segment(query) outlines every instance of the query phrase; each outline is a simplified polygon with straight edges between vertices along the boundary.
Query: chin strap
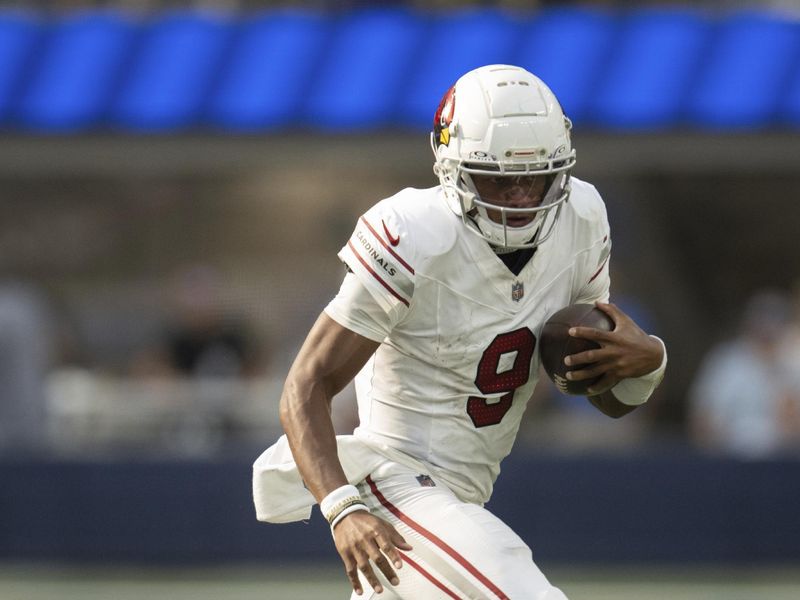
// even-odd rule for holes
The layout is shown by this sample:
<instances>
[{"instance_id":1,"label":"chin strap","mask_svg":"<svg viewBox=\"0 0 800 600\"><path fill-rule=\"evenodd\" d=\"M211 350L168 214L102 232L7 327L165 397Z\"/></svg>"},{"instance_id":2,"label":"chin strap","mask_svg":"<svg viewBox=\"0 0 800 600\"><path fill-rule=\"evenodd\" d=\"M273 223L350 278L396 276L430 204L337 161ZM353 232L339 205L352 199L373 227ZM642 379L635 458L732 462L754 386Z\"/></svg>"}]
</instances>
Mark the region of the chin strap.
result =
<instances>
[{"instance_id":1,"label":"chin strap","mask_svg":"<svg viewBox=\"0 0 800 600\"><path fill-rule=\"evenodd\" d=\"M503 255L522 250L527 248L512 247L499 245L487 240L487 241L494 252L498 255ZM529 238L521 243L528 244L536 237L540 227L536 227L531 233ZM478 224L470 215L470 219L474 222L475 226L479 228Z\"/></svg>"},{"instance_id":2,"label":"chin strap","mask_svg":"<svg viewBox=\"0 0 800 600\"><path fill-rule=\"evenodd\" d=\"M519 251L520 251L532 248L526 248L508 247L496 245L489 243L490 246L494 252L498 255L504 255ZM523 243L529 243L535 236L538 229L536 229L530 239Z\"/></svg>"},{"instance_id":3,"label":"chin strap","mask_svg":"<svg viewBox=\"0 0 800 600\"><path fill-rule=\"evenodd\" d=\"M494 252L498 255L502 255L509 254L521 250L520 248L506 247L500 246L496 246L490 243L490 246Z\"/></svg>"}]
</instances>

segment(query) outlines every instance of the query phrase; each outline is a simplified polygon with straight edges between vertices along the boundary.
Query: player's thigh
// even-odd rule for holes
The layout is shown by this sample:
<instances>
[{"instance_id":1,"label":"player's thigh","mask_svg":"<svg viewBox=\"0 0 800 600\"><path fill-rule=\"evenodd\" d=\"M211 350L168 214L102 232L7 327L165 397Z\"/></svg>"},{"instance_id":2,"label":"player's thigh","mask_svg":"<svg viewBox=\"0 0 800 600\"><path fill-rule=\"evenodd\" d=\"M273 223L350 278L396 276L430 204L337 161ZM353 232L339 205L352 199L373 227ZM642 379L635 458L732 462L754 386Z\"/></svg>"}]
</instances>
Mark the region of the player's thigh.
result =
<instances>
[{"instance_id":1,"label":"player's thigh","mask_svg":"<svg viewBox=\"0 0 800 600\"><path fill-rule=\"evenodd\" d=\"M385 585L401 598L424 600L438 598L505 598L531 600L564 600L563 594L551 585L532 560L530 548L502 521L486 509L459 501L451 491L441 484L430 486L431 480L400 469L395 469L389 473L375 473L362 486L362 492L373 512L390 521L414 548L405 554L404 568L398 573L401 583L396 587Z\"/></svg>"}]
</instances>

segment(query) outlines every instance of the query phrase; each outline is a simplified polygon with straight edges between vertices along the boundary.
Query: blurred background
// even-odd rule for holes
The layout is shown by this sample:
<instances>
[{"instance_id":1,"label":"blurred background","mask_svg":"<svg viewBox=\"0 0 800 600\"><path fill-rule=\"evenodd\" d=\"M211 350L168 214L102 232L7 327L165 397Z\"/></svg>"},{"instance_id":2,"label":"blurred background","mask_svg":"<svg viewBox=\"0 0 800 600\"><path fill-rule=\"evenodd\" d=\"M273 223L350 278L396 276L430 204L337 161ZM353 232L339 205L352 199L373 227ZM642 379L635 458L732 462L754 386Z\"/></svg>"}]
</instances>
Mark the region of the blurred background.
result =
<instances>
[{"instance_id":1,"label":"blurred background","mask_svg":"<svg viewBox=\"0 0 800 600\"><path fill-rule=\"evenodd\" d=\"M336 256L363 210L401 188L434 186L428 130L440 96L463 72L487 63L513 63L531 69L551 86L575 124L576 176L595 183L607 203L613 233L612 298L671 349L668 376L648 405L620 421L606 419L581 399L558 395L547 381L538 387L490 505L533 546L536 560L572 598L796 598L800 587L800 260L800 1L715 0L692 2L354 1L0 0L0 598L188 597L243 598L346 598L347 590L330 537L316 512L310 523L281 526L257 524L250 497L250 464L281 432L276 411L284 376L310 325L337 289L344 271ZM338 431L353 430L354 393L348 388L334 402Z\"/></svg>"}]
</instances>

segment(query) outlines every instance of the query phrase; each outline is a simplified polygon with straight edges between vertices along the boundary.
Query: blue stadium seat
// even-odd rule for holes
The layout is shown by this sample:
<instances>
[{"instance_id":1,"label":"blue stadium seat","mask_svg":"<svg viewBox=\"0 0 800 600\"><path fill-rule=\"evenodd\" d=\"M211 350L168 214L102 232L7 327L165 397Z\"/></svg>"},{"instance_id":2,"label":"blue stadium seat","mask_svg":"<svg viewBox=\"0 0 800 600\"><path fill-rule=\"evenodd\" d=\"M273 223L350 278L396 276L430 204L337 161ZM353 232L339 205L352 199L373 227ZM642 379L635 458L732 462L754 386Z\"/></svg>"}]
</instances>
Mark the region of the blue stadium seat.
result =
<instances>
[{"instance_id":1,"label":"blue stadium seat","mask_svg":"<svg viewBox=\"0 0 800 600\"><path fill-rule=\"evenodd\" d=\"M577 124L585 119L588 106L602 75L616 27L616 20L610 12L586 8L572 7L540 10L525 27L515 63L528 69L539 77L554 91L567 115Z\"/></svg>"},{"instance_id":2,"label":"blue stadium seat","mask_svg":"<svg viewBox=\"0 0 800 600\"><path fill-rule=\"evenodd\" d=\"M89 11L70 14L52 28L37 66L21 98L18 117L23 124L33 129L67 131L85 127L97 121L106 109L121 69L130 54L137 26L122 14L108 11Z\"/></svg>"},{"instance_id":3,"label":"blue stadium seat","mask_svg":"<svg viewBox=\"0 0 800 600\"><path fill-rule=\"evenodd\" d=\"M702 54L707 48L711 30L710 21L701 13L690 9L676 8L654 8L633 11L623 22L616 45L594 99L590 104L591 118L598 124L614 128L656 129L672 125L678 120L690 85L694 80Z\"/></svg>"},{"instance_id":4,"label":"blue stadium seat","mask_svg":"<svg viewBox=\"0 0 800 600\"><path fill-rule=\"evenodd\" d=\"M136 130L169 130L195 124L200 117L232 36L234 21L224 13L195 10L181 10L160 14L146 29L143 39L111 110L111 120L121 127Z\"/></svg>"},{"instance_id":5,"label":"blue stadium seat","mask_svg":"<svg viewBox=\"0 0 800 600\"><path fill-rule=\"evenodd\" d=\"M42 28L41 24L33 13L10 11L0 11L0 122L7 122L16 107L21 86L27 74L30 61L34 55L36 46L39 41Z\"/></svg>"},{"instance_id":6,"label":"blue stadium seat","mask_svg":"<svg viewBox=\"0 0 800 600\"><path fill-rule=\"evenodd\" d=\"M775 14L745 11L735 13L722 23L716 35L708 62L701 71L688 102L688 117L693 124L713 128L758 128L775 123L779 116L778 111L781 105L781 96L786 90L792 69L797 63L800 39L797 22L781 18Z\"/></svg>"},{"instance_id":7,"label":"blue stadium seat","mask_svg":"<svg viewBox=\"0 0 800 600\"><path fill-rule=\"evenodd\" d=\"M218 86L213 92L208 106L208 119L220 127L243 131L278 127L297 122L310 82L311 74L318 63L329 28L329 20L316 13L286 10L268 12L249 19L240 26L231 55Z\"/></svg>"},{"instance_id":8,"label":"blue stadium seat","mask_svg":"<svg viewBox=\"0 0 800 600\"><path fill-rule=\"evenodd\" d=\"M424 21L418 14L399 8L382 8L357 11L343 16L339 21L331 44L326 48L324 63L309 92L306 114L307 123L328 129L343 129L366 128L387 124L397 106L397 100L424 34Z\"/></svg>"},{"instance_id":9,"label":"blue stadium seat","mask_svg":"<svg viewBox=\"0 0 800 600\"><path fill-rule=\"evenodd\" d=\"M402 94L398 114L399 122L406 125L430 130L435 111L443 95L461 75L472 69L489 64L508 64L514 62L522 28L522 21L513 18L510 14L494 9L468 9L436 13L428 27L426 38L417 57L415 68Z\"/></svg>"}]
</instances>

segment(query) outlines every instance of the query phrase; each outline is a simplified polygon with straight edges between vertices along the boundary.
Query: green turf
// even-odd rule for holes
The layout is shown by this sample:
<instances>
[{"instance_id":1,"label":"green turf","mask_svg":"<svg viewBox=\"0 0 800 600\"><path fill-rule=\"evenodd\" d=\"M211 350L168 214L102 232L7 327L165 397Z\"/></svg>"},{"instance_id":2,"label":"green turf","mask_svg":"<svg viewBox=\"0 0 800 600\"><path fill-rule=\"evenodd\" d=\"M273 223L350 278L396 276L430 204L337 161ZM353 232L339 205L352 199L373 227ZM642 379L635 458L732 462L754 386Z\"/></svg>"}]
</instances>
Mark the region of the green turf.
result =
<instances>
[{"instance_id":1,"label":"green turf","mask_svg":"<svg viewBox=\"0 0 800 600\"><path fill-rule=\"evenodd\" d=\"M560 568L548 570L548 575L553 583L558 584L571 600L791 600L800 600L800 569L790 568L769 568L751 569L740 567L706 569L700 568L629 568L612 567L605 569L590 569Z\"/></svg>"},{"instance_id":2,"label":"green turf","mask_svg":"<svg viewBox=\"0 0 800 600\"><path fill-rule=\"evenodd\" d=\"M183 569L91 568L5 565L0 567L0 600L338 600L349 599L349 589L342 572L335 565L315 566L255 566L231 568L199 568ZM552 581L561 587L571 600L797 600L800 596L800 568L752 569L737 568L708 570L694 569L573 568L564 566L547 570Z\"/></svg>"}]
</instances>

